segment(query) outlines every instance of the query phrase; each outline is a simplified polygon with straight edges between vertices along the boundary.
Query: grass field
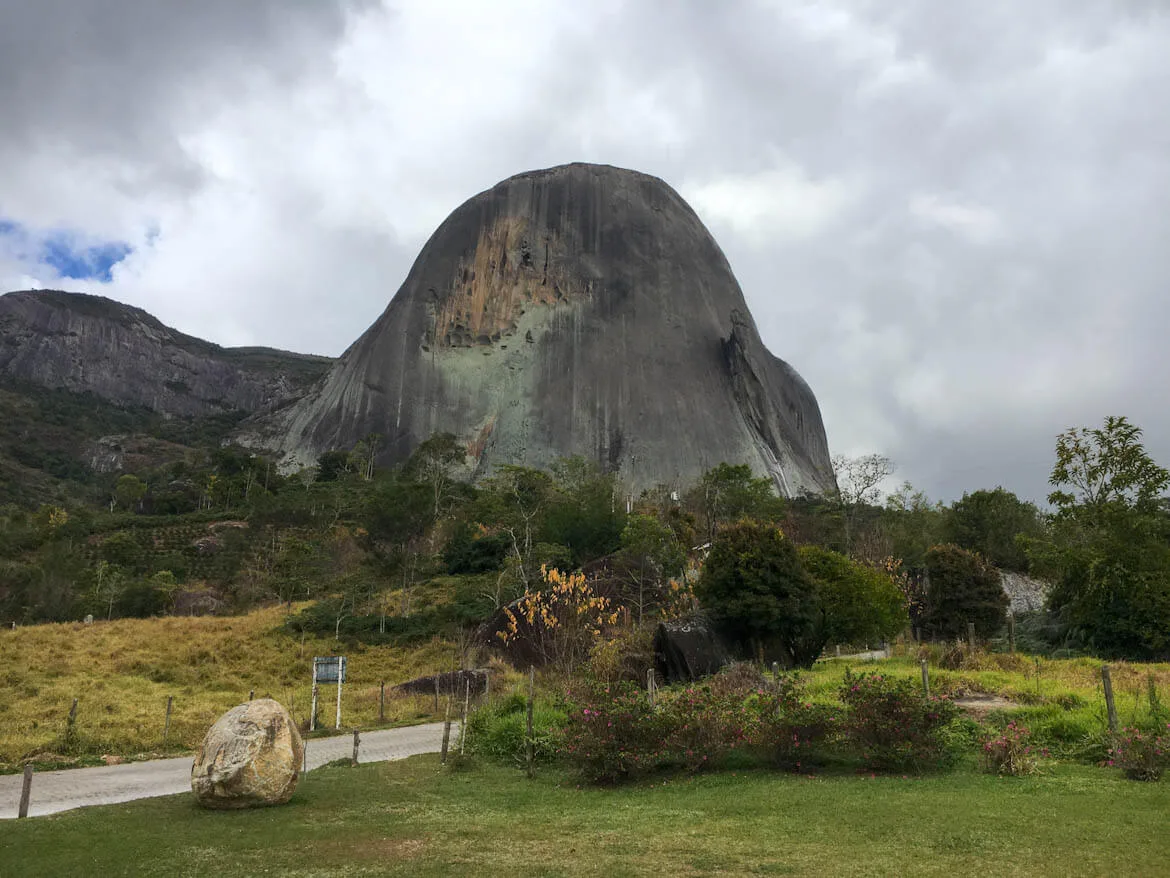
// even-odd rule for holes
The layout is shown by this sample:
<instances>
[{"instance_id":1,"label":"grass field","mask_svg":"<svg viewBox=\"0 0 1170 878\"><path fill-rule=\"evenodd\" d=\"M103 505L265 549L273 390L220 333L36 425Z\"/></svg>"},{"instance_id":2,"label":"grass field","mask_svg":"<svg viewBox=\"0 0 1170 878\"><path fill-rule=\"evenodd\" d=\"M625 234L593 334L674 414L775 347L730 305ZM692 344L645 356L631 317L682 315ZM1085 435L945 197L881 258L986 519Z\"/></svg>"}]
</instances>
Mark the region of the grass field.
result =
<instances>
[{"instance_id":1,"label":"grass field","mask_svg":"<svg viewBox=\"0 0 1170 878\"><path fill-rule=\"evenodd\" d=\"M1035 778L998 778L965 770L921 778L848 776L806 777L757 772L674 778L618 789L576 789L571 779L549 769L530 782L518 771L486 764L452 772L440 768L435 757L418 757L404 762L318 770L306 776L288 806L240 813L206 812L186 795L84 810L4 825L0 845L0 874L28 876L189 876L510 875L764 874L806 876L962 875L1147 876L1166 875L1170 852L1166 815L1170 810L1170 783L1142 784L1122 780L1115 771L1062 764Z\"/></svg>"},{"instance_id":2,"label":"grass field","mask_svg":"<svg viewBox=\"0 0 1170 878\"><path fill-rule=\"evenodd\" d=\"M1101 672L1102 660L1085 658L1051 660L1016 654L979 653L962 659L960 668L944 669L937 666L940 649L927 647L931 691L956 697L974 694L996 694L1019 706L988 718L995 723L1013 719L1031 729L1038 744L1049 747L1055 756L1081 760L1102 758L1107 719ZM1120 726L1147 722L1155 712L1166 722L1170 705L1170 664L1109 663ZM819 663L807 678L810 691L819 700L833 700L846 666L856 672L870 670L921 681L918 652L876 662L852 662L836 659Z\"/></svg>"},{"instance_id":3,"label":"grass field","mask_svg":"<svg viewBox=\"0 0 1170 878\"><path fill-rule=\"evenodd\" d=\"M302 722L309 715L312 656L335 653L339 646L329 638L293 638L278 631L284 616L278 608L235 617L186 617L36 626L0 631L0 771L14 771L22 760L31 758L41 767L68 764L72 758L88 764L105 753L124 757L194 748L213 720L252 692L277 698ZM950 671L939 668L936 648L931 667L932 688L951 695L978 692L1002 695L1021 706L1013 715L1033 729L1039 742L1065 758L1086 759L1101 753L1105 716L1099 661L1088 659L1037 660L1023 655L977 654ZM349 681L343 691L343 726L368 728L377 723L378 682L385 679L387 687L423 674L457 667L455 645L436 640L412 649L383 646L349 649ZM1150 690L1170 704L1170 665L1113 664L1113 681L1122 724L1142 719L1151 713ZM806 678L815 698L832 701L846 666L919 679L918 654L875 663L834 660L820 663ZM389 724L433 718L431 698L387 698L386 720ZM319 716L331 726L334 688L324 686ZM168 747L163 748L162 735L167 696L175 697ZM66 720L73 697L79 700L74 739L66 741ZM504 687L520 677L504 674Z\"/></svg>"},{"instance_id":4,"label":"grass field","mask_svg":"<svg viewBox=\"0 0 1170 878\"><path fill-rule=\"evenodd\" d=\"M283 616L278 608L236 617L177 617L78 624L37 625L0 632L0 770L12 770L18 761L33 755L41 764L62 764L67 757L164 752L162 738L167 696L175 697L167 752L195 747L217 717L255 691L257 697L270 695L289 707L298 721L307 719L311 701L311 657L333 654L340 648L331 639L295 638L277 632ZM456 649L448 642L437 640L413 649L382 646L348 650L348 682L343 688L343 723L346 728L374 725L377 721L379 681L385 680L388 687L420 675L454 667ZM387 722L430 719L433 703L429 698L388 698ZM319 717L332 726L336 688L323 686ZM79 699L73 744L65 742L66 720L73 698Z\"/></svg>"}]
</instances>

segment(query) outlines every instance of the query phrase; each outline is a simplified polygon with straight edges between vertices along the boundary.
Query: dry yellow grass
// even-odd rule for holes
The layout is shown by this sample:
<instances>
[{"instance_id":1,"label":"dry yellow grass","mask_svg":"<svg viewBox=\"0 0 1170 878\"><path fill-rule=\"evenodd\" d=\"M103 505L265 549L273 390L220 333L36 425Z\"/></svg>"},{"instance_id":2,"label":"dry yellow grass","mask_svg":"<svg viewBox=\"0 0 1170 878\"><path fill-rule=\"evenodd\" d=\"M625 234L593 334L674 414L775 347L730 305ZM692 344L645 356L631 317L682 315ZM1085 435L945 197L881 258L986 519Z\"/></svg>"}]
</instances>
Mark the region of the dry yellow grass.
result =
<instances>
[{"instance_id":1,"label":"dry yellow grass","mask_svg":"<svg viewBox=\"0 0 1170 878\"><path fill-rule=\"evenodd\" d=\"M187 617L44 625L0 631L0 770L31 756L54 753L130 755L161 750L167 696L175 697L167 749L194 748L214 719L255 691L256 697L271 695L291 710L299 723L307 721L311 699L311 667L313 655L332 655L343 649L330 638L292 637L278 632L283 611L270 608L238 617ZM457 667L456 647L448 641L436 640L416 648L373 646L347 650L348 676L343 691L343 728L366 727L377 724L379 680L389 687L423 674ZM430 718L433 705L431 698L396 698L386 695L387 723ZM323 685L318 715L320 723L333 726L336 688ZM73 699L78 698L75 744L65 747L66 719Z\"/></svg>"}]
</instances>

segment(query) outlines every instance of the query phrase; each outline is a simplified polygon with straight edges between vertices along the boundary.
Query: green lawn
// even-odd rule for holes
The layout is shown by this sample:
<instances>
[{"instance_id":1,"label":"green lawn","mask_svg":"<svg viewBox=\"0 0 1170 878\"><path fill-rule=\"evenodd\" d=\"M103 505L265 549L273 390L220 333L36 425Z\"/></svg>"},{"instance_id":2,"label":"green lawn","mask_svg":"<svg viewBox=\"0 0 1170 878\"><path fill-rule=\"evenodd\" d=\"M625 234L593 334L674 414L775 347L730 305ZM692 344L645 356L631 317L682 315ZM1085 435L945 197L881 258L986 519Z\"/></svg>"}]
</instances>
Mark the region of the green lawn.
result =
<instances>
[{"instance_id":1,"label":"green lawn","mask_svg":"<svg viewBox=\"0 0 1170 878\"><path fill-rule=\"evenodd\" d=\"M186 795L7 823L0 827L0 876L216 875L508 875L767 874L824 876L963 875L1154 876L1170 873L1170 783L1138 784L1100 768L1059 765L1043 776L1025 779L997 778L966 770L925 778L842 776L813 778L754 772L685 777L619 789L578 789L562 775L547 770L533 783L514 770L484 764L454 773L440 769L434 756L402 762L310 772L288 806L241 813L206 813Z\"/></svg>"}]
</instances>

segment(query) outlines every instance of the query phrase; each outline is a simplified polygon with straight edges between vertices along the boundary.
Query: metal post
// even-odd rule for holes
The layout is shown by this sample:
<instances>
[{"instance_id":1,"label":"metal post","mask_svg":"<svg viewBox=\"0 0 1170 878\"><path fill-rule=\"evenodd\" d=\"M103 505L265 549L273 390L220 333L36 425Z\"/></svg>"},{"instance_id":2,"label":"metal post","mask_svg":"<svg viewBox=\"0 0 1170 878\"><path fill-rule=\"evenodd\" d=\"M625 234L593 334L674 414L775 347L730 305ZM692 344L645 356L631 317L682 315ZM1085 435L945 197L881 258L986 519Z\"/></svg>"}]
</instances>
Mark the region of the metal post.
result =
<instances>
[{"instance_id":1,"label":"metal post","mask_svg":"<svg viewBox=\"0 0 1170 878\"><path fill-rule=\"evenodd\" d=\"M336 714L335 729L340 729L341 725L342 682L345 675L345 657L343 656L339 659L338 668Z\"/></svg>"},{"instance_id":2,"label":"metal post","mask_svg":"<svg viewBox=\"0 0 1170 878\"><path fill-rule=\"evenodd\" d=\"M384 711L385 701L385 685L384 680L380 682L379 709L379 723L384 723L385 721Z\"/></svg>"},{"instance_id":3,"label":"metal post","mask_svg":"<svg viewBox=\"0 0 1170 878\"><path fill-rule=\"evenodd\" d=\"M1015 622L1014 613L1009 609L1007 617L1009 653L1014 655L1015 651Z\"/></svg>"}]
</instances>

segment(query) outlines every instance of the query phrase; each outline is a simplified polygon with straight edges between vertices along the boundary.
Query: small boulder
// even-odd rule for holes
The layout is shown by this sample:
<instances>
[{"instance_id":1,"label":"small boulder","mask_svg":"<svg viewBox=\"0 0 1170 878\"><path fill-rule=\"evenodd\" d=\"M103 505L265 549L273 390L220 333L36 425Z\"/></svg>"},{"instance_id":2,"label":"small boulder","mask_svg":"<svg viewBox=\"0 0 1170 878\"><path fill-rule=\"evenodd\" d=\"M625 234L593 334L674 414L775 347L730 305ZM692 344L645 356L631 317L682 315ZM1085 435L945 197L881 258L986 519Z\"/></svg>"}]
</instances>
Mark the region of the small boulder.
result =
<instances>
[{"instance_id":1,"label":"small boulder","mask_svg":"<svg viewBox=\"0 0 1170 878\"><path fill-rule=\"evenodd\" d=\"M304 744L292 718L282 705L272 699L264 698L250 701L232 708L215 722L205 737L192 767L191 784L197 801L205 807L217 809L234 809L279 804L287 802L296 787L304 756Z\"/></svg>"}]
</instances>

